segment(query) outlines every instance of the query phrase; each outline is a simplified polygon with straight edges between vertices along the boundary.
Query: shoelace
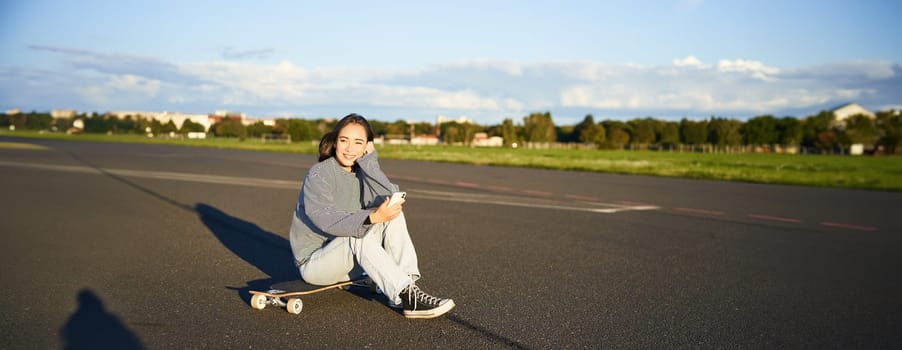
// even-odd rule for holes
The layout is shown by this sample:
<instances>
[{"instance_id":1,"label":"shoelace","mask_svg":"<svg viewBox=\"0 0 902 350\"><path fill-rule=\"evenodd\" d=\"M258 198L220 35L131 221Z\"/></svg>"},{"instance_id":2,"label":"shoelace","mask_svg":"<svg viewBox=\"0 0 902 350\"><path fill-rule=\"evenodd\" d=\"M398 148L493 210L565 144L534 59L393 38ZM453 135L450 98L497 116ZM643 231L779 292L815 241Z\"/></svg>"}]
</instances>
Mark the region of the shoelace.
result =
<instances>
[{"instance_id":1,"label":"shoelace","mask_svg":"<svg viewBox=\"0 0 902 350\"><path fill-rule=\"evenodd\" d=\"M437 306L442 299L432 296L420 290L417 286L413 285L411 288L409 295L409 299L413 299L414 307L419 303L429 305L433 305Z\"/></svg>"}]
</instances>

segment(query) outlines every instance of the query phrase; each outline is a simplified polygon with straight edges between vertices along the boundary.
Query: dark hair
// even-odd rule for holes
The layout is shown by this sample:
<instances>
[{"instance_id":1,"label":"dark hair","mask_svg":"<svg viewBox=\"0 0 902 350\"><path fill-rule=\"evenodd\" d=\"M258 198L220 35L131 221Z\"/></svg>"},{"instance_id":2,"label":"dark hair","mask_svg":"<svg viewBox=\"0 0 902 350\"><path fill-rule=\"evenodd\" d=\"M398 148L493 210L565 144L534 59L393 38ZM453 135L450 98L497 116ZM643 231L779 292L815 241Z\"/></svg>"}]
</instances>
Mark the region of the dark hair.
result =
<instances>
[{"instance_id":1,"label":"dark hair","mask_svg":"<svg viewBox=\"0 0 902 350\"><path fill-rule=\"evenodd\" d=\"M352 113L340 119L332 130L324 135L319 145L319 161L325 160L335 155L335 146L339 132L348 124L357 124L362 126L365 128L367 135L367 142L374 140L374 134L370 125L364 117L354 113Z\"/></svg>"}]
</instances>

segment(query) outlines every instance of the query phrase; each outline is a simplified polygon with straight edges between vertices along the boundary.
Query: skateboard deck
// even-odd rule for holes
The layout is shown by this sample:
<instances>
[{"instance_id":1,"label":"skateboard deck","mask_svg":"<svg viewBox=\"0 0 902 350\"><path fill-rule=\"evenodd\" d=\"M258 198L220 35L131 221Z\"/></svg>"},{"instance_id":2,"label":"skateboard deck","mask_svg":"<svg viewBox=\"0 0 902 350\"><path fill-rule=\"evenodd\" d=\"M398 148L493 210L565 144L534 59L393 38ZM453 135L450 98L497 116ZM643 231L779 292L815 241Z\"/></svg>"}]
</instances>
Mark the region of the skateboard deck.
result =
<instances>
[{"instance_id":1,"label":"skateboard deck","mask_svg":"<svg viewBox=\"0 0 902 350\"><path fill-rule=\"evenodd\" d=\"M250 301L251 307L258 310L262 310L268 305L273 305L281 307L285 307L288 312L294 314L299 314L303 307L303 302L301 296L312 294L334 289L347 289L351 287L368 287L372 292L376 287L366 279L358 280L347 281L324 286L308 284L302 280L298 280L279 283L272 285L270 290L266 291L258 291L252 290L248 292L252 295Z\"/></svg>"}]
</instances>

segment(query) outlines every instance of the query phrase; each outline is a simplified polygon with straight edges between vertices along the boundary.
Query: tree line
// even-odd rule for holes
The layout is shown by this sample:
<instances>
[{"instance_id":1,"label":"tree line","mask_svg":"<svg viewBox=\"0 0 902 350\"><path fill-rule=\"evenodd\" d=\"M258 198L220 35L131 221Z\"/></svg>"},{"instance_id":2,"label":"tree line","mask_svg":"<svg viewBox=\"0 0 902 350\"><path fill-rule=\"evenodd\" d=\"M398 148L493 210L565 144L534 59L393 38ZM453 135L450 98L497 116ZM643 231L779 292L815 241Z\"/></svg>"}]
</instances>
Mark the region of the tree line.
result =
<instances>
[{"instance_id":1,"label":"tree line","mask_svg":"<svg viewBox=\"0 0 902 350\"><path fill-rule=\"evenodd\" d=\"M427 122L411 123L400 120L393 122L370 120L374 133L392 138L409 138L413 135L438 135L442 143L471 145L477 133L502 137L506 146L565 143L584 145L602 149L650 149L663 150L701 147L715 152L746 147L801 147L827 153L841 152L853 144L862 144L867 149L873 149L889 154L902 153L902 116L896 111L880 111L874 119L863 115L852 116L838 124L832 111L822 111L817 114L802 118L759 115L745 121L714 116L703 120L666 121L648 117L629 120L605 120L596 122L591 114L575 125L556 126L550 112L528 114L518 124L508 117L501 124L486 126L469 123L447 122L437 126ZM82 120L85 133L152 134L160 135L172 133L205 132L217 137L258 138L267 135L287 136L294 140L318 140L335 125L336 120L331 118L311 120L292 118L276 119L274 125L266 125L262 122L244 126L238 117L226 116L205 131L203 125L187 120L179 128L171 121L164 123L139 116L127 116L119 118L111 114L81 114L67 118L52 118L50 113L32 113L0 114L0 127L5 128L57 131L71 130L76 120Z\"/></svg>"}]
</instances>

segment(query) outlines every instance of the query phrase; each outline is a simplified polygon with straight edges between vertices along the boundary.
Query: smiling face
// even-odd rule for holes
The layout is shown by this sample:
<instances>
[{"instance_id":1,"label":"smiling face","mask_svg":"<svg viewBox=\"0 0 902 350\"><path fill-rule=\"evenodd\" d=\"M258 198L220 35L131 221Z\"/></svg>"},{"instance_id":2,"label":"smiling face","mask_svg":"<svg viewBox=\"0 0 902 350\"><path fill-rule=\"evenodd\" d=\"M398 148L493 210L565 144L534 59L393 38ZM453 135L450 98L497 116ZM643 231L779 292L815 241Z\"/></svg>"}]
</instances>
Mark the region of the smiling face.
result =
<instances>
[{"instance_id":1,"label":"smiling face","mask_svg":"<svg viewBox=\"0 0 902 350\"><path fill-rule=\"evenodd\" d=\"M365 127L359 124L349 123L342 128L338 134L335 146L335 158L338 162L346 171L350 172L357 159L363 155L366 148L367 140L367 133Z\"/></svg>"}]
</instances>

